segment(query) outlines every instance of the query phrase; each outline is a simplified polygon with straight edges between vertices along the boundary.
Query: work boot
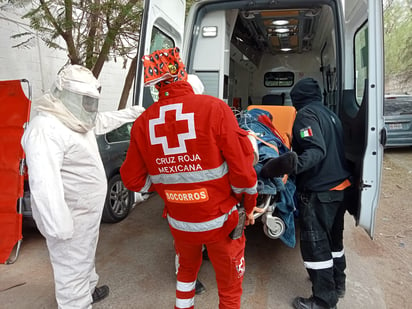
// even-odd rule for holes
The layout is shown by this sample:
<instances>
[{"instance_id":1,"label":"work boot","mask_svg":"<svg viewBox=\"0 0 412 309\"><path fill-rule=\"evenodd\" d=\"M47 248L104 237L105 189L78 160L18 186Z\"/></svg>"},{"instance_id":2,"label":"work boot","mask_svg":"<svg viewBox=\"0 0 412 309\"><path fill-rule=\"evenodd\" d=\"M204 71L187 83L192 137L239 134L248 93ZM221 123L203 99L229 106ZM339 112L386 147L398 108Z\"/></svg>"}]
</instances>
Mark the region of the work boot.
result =
<instances>
[{"instance_id":1,"label":"work boot","mask_svg":"<svg viewBox=\"0 0 412 309\"><path fill-rule=\"evenodd\" d=\"M93 301L92 304L96 303L102 300L108 296L109 292L109 287L106 285L102 285L104 286L96 287L95 289L93 293L92 292L92 297Z\"/></svg>"},{"instance_id":2,"label":"work boot","mask_svg":"<svg viewBox=\"0 0 412 309\"><path fill-rule=\"evenodd\" d=\"M197 279L196 281L195 290L195 294L198 295L203 294L206 290L203 284Z\"/></svg>"},{"instance_id":3,"label":"work boot","mask_svg":"<svg viewBox=\"0 0 412 309\"><path fill-rule=\"evenodd\" d=\"M336 306L332 307L325 306L318 303L316 301L313 297L308 298L298 297L293 301L293 307L296 309L336 309Z\"/></svg>"}]
</instances>

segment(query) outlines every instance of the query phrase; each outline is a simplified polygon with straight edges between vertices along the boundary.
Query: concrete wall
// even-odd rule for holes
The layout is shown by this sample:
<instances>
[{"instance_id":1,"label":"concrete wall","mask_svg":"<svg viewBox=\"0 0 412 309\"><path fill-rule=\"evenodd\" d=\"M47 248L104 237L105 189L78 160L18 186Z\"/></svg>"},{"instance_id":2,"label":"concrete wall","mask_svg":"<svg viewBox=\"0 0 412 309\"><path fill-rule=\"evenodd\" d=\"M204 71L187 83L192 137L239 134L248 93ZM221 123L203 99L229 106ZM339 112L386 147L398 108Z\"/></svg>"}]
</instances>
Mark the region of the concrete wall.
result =
<instances>
[{"instance_id":1,"label":"concrete wall","mask_svg":"<svg viewBox=\"0 0 412 309\"><path fill-rule=\"evenodd\" d=\"M39 97L50 88L58 71L68 61L67 52L48 48L39 37L31 43L30 48L13 48L12 46L16 45L24 39L11 39L10 36L16 34L33 30L27 25L28 20L23 20L19 17L21 13L14 11L13 12L0 10L0 80L27 79L30 83L32 87L32 99ZM127 69L122 68L122 59L118 62L110 61L105 64L99 78L102 88L99 110L104 111L113 110L117 109L127 71ZM128 105L131 105L132 97L132 90L129 95ZM63 41L61 46L65 46Z\"/></svg>"}]
</instances>

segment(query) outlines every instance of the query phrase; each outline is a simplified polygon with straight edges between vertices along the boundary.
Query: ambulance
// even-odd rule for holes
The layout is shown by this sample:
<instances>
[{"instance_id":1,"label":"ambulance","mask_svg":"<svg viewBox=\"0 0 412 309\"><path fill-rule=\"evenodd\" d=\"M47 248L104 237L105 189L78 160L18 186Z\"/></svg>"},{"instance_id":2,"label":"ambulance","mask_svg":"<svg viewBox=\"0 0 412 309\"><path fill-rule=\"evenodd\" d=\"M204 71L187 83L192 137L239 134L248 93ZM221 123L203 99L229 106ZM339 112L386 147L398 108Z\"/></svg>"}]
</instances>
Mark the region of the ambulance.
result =
<instances>
[{"instance_id":1,"label":"ambulance","mask_svg":"<svg viewBox=\"0 0 412 309\"><path fill-rule=\"evenodd\" d=\"M386 139L383 116L384 80L383 31L383 3L379 0L207 0L195 2L187 14L185 0L145 0L138 53L139 59L157 49L179 47L188 72L199 76L205 87L205 93L222 99L235 110L244 110L253 105L290 106L291 102L289 92L296 82L305 77L313 77L320 83L323 93L324 104L334 111L343 121L345 139L345 154L353 174L354 188L351 192L353 203L348 210L354 217L357 225L365 229L368 234L373 237L376 212L379 200L383 152ZM143 66L139 65L136 74L133 103L146 107L150 106L155 100L152 89L143 87Z\"/></svg>"}]
</instances>

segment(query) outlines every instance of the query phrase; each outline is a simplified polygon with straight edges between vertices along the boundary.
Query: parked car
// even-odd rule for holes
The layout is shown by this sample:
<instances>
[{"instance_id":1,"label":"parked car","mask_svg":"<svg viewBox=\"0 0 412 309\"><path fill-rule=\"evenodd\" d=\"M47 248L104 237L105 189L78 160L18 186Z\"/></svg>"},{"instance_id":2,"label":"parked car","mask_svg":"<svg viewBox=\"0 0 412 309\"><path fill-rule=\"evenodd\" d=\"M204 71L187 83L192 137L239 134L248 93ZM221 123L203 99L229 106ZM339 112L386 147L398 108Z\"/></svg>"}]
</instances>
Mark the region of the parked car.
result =
<instances>
[{"instance_id":1,"label":"parked car","mask_svg":"<svg viewBox=\"0 0 412 309\"><path fill-rule=\"evenodd\" d=\"M385 146L387 148L412 146L412 95L385 95L384 106L384 115L385 125L387 132L387 140Z\"/></svg>"},{"instance_id":2,"label":"parked car","mask_svg":"<svg viewBox=\"0 0 412 309\"><path fill-rule=\"evenodd\" d=\"M125 158L128 149L130 138L130 131L133 123L127 123L117 129L103 135L96 136L97 141L100 153L104 166L108 183L108 187L102 218L102 222L111 223L119 222L127 217L134 203L134 193L126 189L121 179L119 169ZM32 217L30 202L30 191L28 182L25 180L25 186L22 211L24 217Z\"/></svg>"}]
</instances>

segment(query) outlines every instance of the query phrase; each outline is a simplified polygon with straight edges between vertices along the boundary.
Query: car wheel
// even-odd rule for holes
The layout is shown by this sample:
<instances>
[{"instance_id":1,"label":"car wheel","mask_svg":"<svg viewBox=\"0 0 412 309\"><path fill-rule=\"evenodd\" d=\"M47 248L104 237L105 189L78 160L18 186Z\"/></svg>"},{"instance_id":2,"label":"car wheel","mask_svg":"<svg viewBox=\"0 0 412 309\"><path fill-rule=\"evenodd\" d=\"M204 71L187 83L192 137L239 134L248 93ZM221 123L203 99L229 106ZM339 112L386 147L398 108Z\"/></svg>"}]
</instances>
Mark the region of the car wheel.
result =
<instances>
[{"instance_id":1,"label":"car wheel","mask_svg":"<svg viewBox=\"0 0 412 309\"><path fill-rule=\"evenodd\" d=\"M124 185L119 174L117 174L109 179L108 184L108 189L105 203L102 216L102 221L108 223L115 223L120 221L127 217L132 206L134 201L134 196L133 192L129 191Z\"/></svg>"}]
</instances>

